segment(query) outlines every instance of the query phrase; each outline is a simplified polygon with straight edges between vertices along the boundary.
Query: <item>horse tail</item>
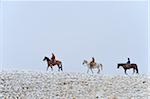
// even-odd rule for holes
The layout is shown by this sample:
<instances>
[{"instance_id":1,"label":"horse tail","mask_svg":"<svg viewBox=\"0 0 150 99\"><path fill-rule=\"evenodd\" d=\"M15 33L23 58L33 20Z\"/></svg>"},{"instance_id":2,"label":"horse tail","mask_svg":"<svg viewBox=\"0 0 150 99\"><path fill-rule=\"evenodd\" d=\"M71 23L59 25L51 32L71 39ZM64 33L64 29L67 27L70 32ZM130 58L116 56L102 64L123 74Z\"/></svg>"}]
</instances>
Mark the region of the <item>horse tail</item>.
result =
<instances>
[{"instance_id":1,"label":"horse tail","mask_svg":"<svg viewBox=\"0 0 150 99\"><path fill-rule=\"evenodd\" d=\"M104 65L100 64L101 68L101 70L103 70L103 66Z\"/></svg>"},{"instance_id":2,"label":"horse tail","mask_svg":"<svg viewBox=\"0 0 150 99\"><path fill-rule=\"evenodd\" d=\"M63 69L62 62L60 62L61 67L61 71L63 71Z\"/></svg>"},{"instance_id":3,"label":"horse tail","mask_svg":"<svg viewBox=\"0 0 150 99\"><path fill-rule=\"evenodd\" d=\"M139 73L137 65L135 64L136 73Z\"/></svg>"}]
</instances>

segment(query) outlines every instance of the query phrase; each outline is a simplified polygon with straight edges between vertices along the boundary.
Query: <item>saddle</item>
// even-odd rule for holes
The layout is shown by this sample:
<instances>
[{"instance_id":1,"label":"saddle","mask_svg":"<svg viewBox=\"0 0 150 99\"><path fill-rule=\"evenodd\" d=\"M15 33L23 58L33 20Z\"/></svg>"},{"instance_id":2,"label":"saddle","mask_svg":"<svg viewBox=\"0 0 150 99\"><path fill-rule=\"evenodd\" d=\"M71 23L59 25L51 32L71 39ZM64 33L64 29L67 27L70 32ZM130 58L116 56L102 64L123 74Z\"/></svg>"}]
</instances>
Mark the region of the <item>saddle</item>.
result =
<instances>
[{"instance_id":1,"label":"saddle","mask_svg":"<svg viewBox=\"0 0 150 99\"><path fill-rule=\"evenodd\" d=\"M55 65L56 61L57 60L53 60L52 62L51 60L52 65Z\"/></svg>"},{"instance_id":2,"label":"saddle","mask_svg":"<svg viewBox=\"0 0 150 99\"><path fill-rule=\"evenodd\" d=\"M125 64L127 68L130 68L131 66L131 64Z\"/></svg>"},{"instance_id":3,"label":"saddle","mask_svg":"<svg viewBox=\"0 0 150 99\"><path fill-rule=\"evenodd\" d=\"M95 62L91 62L90 65L90 67L93 67L97 64Z\"/></svg>"}]
</instances>

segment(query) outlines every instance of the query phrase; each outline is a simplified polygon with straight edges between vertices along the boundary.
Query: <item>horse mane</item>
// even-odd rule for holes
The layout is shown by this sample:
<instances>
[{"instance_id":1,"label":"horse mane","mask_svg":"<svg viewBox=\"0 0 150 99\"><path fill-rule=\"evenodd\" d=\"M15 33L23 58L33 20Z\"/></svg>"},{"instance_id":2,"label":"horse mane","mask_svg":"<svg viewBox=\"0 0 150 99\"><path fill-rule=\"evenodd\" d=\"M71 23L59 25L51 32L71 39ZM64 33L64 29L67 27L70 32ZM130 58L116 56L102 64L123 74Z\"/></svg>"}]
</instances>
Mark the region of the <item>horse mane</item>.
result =
<instances>
[{"instance_id":1,"label":"horse mane","mask_svg":"<svg viewBox=\"0 0 150 99\"><path fill-rule=\"evenodd\" d=\"M118 65L125 65L127 63L118 63Z\"/></svg>"},{"instance_id":2,"label":"horse mane","mask_svg":"<svg viewBox=\"0 0 150 99\"><path fill-rule=\"evenodd\" d=\"M45 58L49 61L51 60L49 58L45 56Z\"/></svg>"}]
</instances>

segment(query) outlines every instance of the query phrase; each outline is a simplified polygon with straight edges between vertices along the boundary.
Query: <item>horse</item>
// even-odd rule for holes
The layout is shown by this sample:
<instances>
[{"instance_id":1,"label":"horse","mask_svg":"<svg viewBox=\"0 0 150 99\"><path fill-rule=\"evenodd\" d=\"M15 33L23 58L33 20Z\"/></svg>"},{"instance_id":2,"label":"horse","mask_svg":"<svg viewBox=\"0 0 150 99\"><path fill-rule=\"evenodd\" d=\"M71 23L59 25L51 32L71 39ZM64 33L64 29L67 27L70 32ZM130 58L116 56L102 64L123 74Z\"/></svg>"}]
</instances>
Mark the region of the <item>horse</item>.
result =
<instances>
[{"instance_id":1,"label":"horse","mask_svg":"<svg viewBox=\"0 0 150 99\"><path fill-rule=\"evenodd\" d=\"M125 75L126 74L128 73L126 73L127 69L129 69L133 68L133 75L135 73L135 69L137 74L140 72L138 72L138 68L137 64L134 63L130 64L123 63L119 63L117 67L118 69L121 65L123 67Z\"/></svg>"},{"instance_id":2,"label":"horse","mask_svg":"<svg viewBox=\"0 0 150 99\"><path fill-rule=\"evenodd\" d=\"M86 60L84 60L82 64L87 66L88 68L87 73L88 73L90 68L91 71L93 75L93 70L91 69L98 69L98 73L97 71L98 75L100 72L100 67L102 71L103 67L103 65L102 64L94 63L96 64L92 66L89 64L91 63Z\"/></svg>"},{"instance_id":3,"label":"horse","mask_svg":"<svg viewBox=\"0 0 150 99\"><path fill-rule=\"evenodd\" d=\"M58 67L58 71L61 71L59 70L63 71L62 64L62 62L58 60L57 60L53 62L52 63L52 59L51 61L48 57L45 56L43 60L44 62L46 59L47 63L47 67L46 71L48 71L48 68L51 67L52 72L53 70L53 66L57 65Z\"/></svg>"}]
</instances>

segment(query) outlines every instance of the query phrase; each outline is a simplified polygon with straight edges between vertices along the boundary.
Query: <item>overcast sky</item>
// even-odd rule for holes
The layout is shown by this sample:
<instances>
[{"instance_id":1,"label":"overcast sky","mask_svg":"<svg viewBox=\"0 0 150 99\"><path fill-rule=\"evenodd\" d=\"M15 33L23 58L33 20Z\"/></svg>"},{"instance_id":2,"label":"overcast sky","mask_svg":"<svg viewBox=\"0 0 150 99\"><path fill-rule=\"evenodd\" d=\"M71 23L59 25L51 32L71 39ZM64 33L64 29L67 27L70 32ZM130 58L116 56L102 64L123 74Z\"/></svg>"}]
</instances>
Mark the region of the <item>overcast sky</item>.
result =
<instances>
[{"instance_id":1,"label":"overcast sky","mask_svg":"<svg viewBox=\"0 0 150 99\"><path fill-rule=\"evenodd\" d=\"M140 73L144 74L148 72L148 9L148 5L146 1L136 1L132 2L128 1L124 2L114 1L115 2L110 1L104 2L105 1L93 2L69 2L39 1L29 2L31 1L25 1L21 2L17 1L6 1L2 2L1 13L2 24L1 25L2 30L1 39L2 44L1 49L1 70L8 71L12 70L31 71L40 71L45 72L47 64L41 60L46 56L51 57L52 52L56 55L56 59L62 60L65 73L66 72L86 72L87 68L82 65L83 59L90 61L92 56L96 58L96 62L103 64L104 69L102 74L123 74L123 68L117 69L117 63L123 63L127 62L127 58L130 57L132 63L138 64L139 70ZM53 71L57 71L57 67L55 67ZM129 73L133 71L130 69Z\"/></svg>"}]
</instances>

